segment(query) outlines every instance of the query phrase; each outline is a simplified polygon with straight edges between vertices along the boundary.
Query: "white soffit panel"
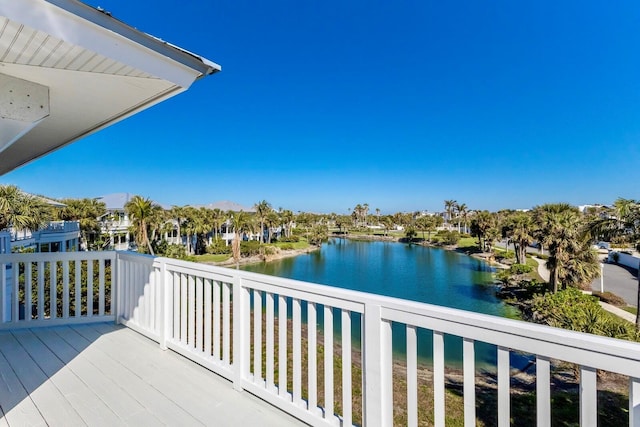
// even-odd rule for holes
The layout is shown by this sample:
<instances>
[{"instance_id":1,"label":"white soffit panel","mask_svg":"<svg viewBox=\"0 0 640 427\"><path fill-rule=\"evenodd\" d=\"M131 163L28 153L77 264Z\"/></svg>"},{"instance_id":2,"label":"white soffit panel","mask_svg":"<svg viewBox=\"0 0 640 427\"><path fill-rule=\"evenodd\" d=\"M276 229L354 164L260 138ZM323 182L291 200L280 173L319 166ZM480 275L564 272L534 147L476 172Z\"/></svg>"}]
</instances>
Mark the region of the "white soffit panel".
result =
<instances>
[{"instance_id":1,"label":"white soffit panel","mask_svg":"<svg viewBox=\"0 0 640 427\"><path fill-rule=\"evenodd\" d=\"M0 73L0 153L33 128L49 115L49 91L48 87L25 80L5 75Z\"/></svg>"}]
</instances>

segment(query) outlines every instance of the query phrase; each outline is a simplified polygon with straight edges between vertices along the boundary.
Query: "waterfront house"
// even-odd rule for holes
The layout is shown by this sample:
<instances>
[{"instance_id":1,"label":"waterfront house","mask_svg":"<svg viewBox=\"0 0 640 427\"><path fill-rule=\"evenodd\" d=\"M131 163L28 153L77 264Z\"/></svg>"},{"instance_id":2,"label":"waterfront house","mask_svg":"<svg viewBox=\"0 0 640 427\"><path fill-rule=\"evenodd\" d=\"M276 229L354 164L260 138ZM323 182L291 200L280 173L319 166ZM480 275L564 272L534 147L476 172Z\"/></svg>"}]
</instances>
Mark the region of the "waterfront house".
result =
<instances>
[{"instance_id":1,"label":"waterfront house","mask_svg":"<svg viewBox=\"0 0 640 427\"><path fill-rule=\"evenodd\" d=\"M482 342L496 345L496 404L490 424L511 425L512 353L528 353L535 362L536 388L534 409L538 426L551 425L552 369L558 359L575 365L580 374L579 419L582 426L598 425L598 369L623 375L627 380L629 425L640 427L640 344L633 343L415 302L182 261L115 251L0 255L0 423L64 425L186 425L346 425L391 426L394 420L394 358L390 347L396 333L407 340L403 390L398 391L406 404L406 425L417 426L419 410L432 407L434 425L445 426L446 410L444 337L460 337L463 351L462 377L456 390L462 396L465 426L475 426L478 405L488 405L476 399L475 345ZM0 102L0 173L4 173L189 88L193 81L220 70L216 64L145 34L75 0L0 0L0 79L15 88L15 108L38 106L27 116ZM426 332L434 339L430 382L419 376L418 337ZM432 389L433 399L418 403L418 389ZM360 333L352 335L354 321L361 325Z\"/></svg>"}]
</instances>

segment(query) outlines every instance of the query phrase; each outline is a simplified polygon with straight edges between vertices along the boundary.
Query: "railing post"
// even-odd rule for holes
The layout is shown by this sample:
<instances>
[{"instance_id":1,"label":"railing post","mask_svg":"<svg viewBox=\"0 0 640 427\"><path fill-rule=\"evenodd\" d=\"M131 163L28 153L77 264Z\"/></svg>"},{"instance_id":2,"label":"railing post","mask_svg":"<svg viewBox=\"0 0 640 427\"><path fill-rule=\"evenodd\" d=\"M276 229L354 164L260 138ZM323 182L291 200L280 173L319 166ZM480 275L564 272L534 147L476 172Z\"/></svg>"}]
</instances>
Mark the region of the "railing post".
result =
<instances>
[{"instance_id":1,"label":"railing post","mask_svg":"<svg viewBox=\"0 0 640 427\"><path fill-rule=\"evenodd\" d=\"M250 347L249 338L250 306L250 299L249 290L243 287L241 277L235 276L233 280L232 306L233 314L232 324L233 330L232 335L233 359L232 364L234 389L238 391L243 391L242 380L244 374L248 374L249 368Z\"/></svg>"},{"instance_id":2,"label":"railing post","mask_svg":"<svg viewBox=\"0 0 640 427\"><path fill-rule=\"evenodd\" d=\"M364 355L363 384L364 396L363 400L364 410L364 424L368 427L379 427L393 425L392 359L391 323L382 319L381 312L381 306L367 303L364 312L364 318L363 357Z\"/></svg>"},{"instance_id":3,"label":"railing post","mask_svg":"<svg viewBox=\"0 0 640 427\"><path fill-rule=\"evenodd\" d=\"M158 284L160 292L160 305L159 307L160 313L159 317L160 321L160 348L163 350L167 350L167 341L171 335L171 322L169 317L172 310L173 302L173 297L172 284L168 277L165 259L160 259L160 279Z\"/></svg>"}]
</instances>

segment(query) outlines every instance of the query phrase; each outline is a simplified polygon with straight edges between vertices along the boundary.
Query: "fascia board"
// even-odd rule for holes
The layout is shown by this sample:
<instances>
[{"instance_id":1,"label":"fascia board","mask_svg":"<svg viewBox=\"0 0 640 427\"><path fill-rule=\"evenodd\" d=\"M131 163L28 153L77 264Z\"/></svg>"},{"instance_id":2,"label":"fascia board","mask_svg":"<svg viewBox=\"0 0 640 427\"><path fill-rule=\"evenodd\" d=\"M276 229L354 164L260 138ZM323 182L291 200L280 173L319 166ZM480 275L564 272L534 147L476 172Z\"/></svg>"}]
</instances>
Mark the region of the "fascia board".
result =
<instances>
[{"instance_id":1,"label":"fascia board","mask_svg":"<svg viewBox=\"0 0 640 427\"><path fill-rule=\"evenodd\" d=\"M180 52L165 44L118 21L105 14L74 0L0 0L0 14L30 27L47 33L55 37L139 69L187 89L195 79L205 74L211 74L210 66L183 52L182 63L175 58Z\"/></svg>"}]
</instances>

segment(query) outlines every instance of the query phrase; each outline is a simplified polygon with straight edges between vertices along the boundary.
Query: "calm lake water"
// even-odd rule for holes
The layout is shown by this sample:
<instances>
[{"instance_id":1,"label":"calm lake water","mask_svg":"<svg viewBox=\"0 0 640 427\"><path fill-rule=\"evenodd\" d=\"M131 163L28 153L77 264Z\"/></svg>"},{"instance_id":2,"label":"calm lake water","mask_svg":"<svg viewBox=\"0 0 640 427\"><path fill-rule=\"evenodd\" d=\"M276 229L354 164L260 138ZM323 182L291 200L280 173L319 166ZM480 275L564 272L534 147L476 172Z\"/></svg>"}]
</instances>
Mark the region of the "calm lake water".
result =
<instances>
[{"instance_id":1,"label":"calm lake water","mask_svg":"<svg viewBox=\"0 0 640 427\"><path fill-rule=\"evenodd\" d=\"M401 298L499 316L517 317L517 309L505 304L495 296L491 267L482 261L451 251L393 242L367 242L344 239L332 239L318 251L282 260L245 266L244 270ZM461 361L461 339L445 336L447 362L456 365ZM419 354L421 359L428 360L431 356L431 333L422 330L419 334ZM493 364L495 360L495 347L481 344L476 350L478 362ZM393 332L394 340L394 352L400 356L404 352L404 334L402 328L395 327ZM359 325L357 320L354 325L354 333L359 336Z\"/></svg>"}]
</instances>

